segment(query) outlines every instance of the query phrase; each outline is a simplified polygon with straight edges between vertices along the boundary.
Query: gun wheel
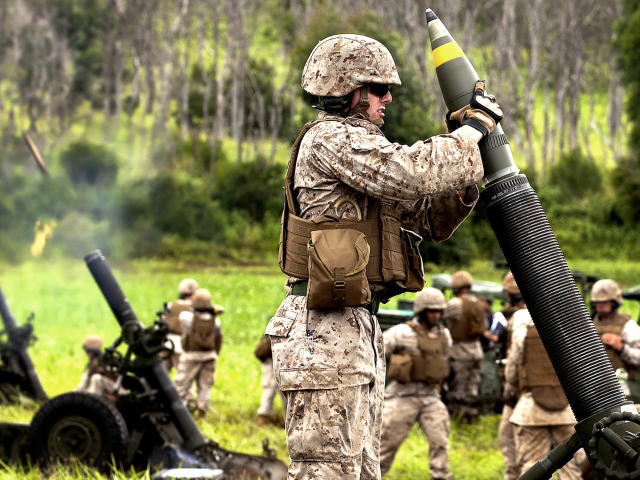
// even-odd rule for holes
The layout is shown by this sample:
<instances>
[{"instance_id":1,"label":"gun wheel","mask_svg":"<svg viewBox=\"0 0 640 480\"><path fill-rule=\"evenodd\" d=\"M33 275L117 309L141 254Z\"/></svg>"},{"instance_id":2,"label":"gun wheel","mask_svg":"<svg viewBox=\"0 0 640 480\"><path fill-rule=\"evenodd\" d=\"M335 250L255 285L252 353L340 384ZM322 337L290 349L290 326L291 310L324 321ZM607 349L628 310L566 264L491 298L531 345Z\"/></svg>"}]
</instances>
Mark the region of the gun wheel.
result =
<instances>
[{"instance_id":1,"label":"gun wheel","mask_svg":"<svg viewBox=\"0 0 640 480\"><path fill-rule=\"evenodd\" d=\"M126 424L122 416L115 406L107 399L83 392L73 392L58 396L45 403L32 419L29 434L30 453L33 461L41 465L46 466L61 462L76 461L98 469L104 472L114 465L119 465L124 458L128 440L128 434Z\"/></svg>"}]
</instances>

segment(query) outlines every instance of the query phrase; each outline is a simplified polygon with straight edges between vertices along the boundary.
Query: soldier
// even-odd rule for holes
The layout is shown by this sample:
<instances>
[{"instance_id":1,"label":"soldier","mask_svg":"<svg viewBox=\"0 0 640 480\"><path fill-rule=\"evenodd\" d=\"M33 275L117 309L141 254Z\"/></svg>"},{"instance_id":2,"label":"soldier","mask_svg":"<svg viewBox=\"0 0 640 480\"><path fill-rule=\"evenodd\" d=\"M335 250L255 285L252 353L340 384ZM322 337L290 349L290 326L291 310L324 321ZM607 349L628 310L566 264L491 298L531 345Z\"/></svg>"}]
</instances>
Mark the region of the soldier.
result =
<instances>
[{"instance_id":1,"label":"soldier","mask_svg":"<svg viewBox=\"0 0 640 480\"><path fill-rule=\"evenodd\" d=\"M386 357L391 357L388 375L389 382L385 390L384 411L380 450L381 474L386 474L390 468L396 453L415 422L419 422L428 440L430 464L430 478L436 480L449 478L448 461L448 438L450 430L450 417L446 407L440 398L441 386L449 374L447 355L452 342L450 333L440 322L445 305L445 300L441 291L434 288L426 288L416 296L413 308L416 315L411 321L392 327L383 334Z\"/></svg>"},{"instance_id":2,"label":"soldier","mask_svg":"<svg viewBox=\"0 0 640 480\"><path fill-rule=\"evenodd\" d=\"M521 470L516 460L515 439L514 425L510 421L513 409L518 399L517 389L506 381L503 388L503 407L501 420L498 433L498 439L505 466L505 471L504 480L518 480ZM527 307L526 306L512 273L508 272L503 279L503 289L506 293L508 298L508 304L502 309L502 313L507 321L502 349L502 358L506 359L506 354L511 342L511 336L513 329L514 313Z\"/></svg>"},{"instance_id":3,"label":"soldier","mask_svg":"<svg viewBox=\"0 0 640 480\"><path fill-rule=\"evenodd\" d=\"M194 279L186 278L179 283L178 289L179 299L171 302L167 304L163 319L169 326L170 331L166 338L172 341L174 350L173 354L167 357L163 360L163 364L168 372L177 367L179 362L182 351L181 340L182 330L178 319L180 314L184 311L188 311L191 307L191 297L198 288L198 284Z\"/></svg>"},{"instance_id":4,"label":"soldier","mask_svg":"<svg viewBox=\"0 0 640 480\"><path fill-rule=\"evenodd\" d=\"M528 310L524 309L516 312L513 316L514 328L506 366L506 381L521 393L509 421L514 424L516 455L516 463L523 472L527 471L531 466L545 457L551 449L568 440L574 432L575 419ZM571 461L558 471L558 480L579 480L580 470L577 462Z\"/></svg>"},{"instance_id":5,"label":"soldier","mask_svg":"<svg viewBox=\"0 0 640 480\"><path fill-rule=\"evenodd\" d=\"M600 336L614 370L623 369L628 373L628 382L622 382L623 392L634 401L638 401L639 392L630 391L630 387L637 389L637 371L640 364L640 327L629 315L618 311L623 302L622 292L615 280L605 279L596 282L591 289L590 302L594 305L596 313L593 319L596 330Z\"/></svg>"},{"instance_id":6,"label":"soldier","mask_svg":"<svg viewBox=\"0 0 640 480\"><path fill-rule=\"evenodd\" d=\"M191 399L191 389L195 379L197 388L196 411L196 417L202 417L210 409L210 391L214 383L214 377L216 361L221 349L223 336L222 337L221 323L217 316L224 311L221 307L212 305L210 292L205 289L199 289L194 292L191 302L193 308L180 314L179 319L182 329L182 347L183 351L174 381L177 390L182 399L188 404Z\"/></svg>"},{"instance_id":7,"label":"soldier","mask_svg":"<svg viewBox=\"0 0 640 480\"><path fill-rule=\"evenodd\" d=\"M116 375L106 372L100 364L103 343L101 338L97 336L91 335L86 337L83 343L83 348L89 359L87 366L75 391L82 391L106 397L112 400L115 400L114 392Z\"/></svg>"},{"instance_id":8,"label":"soldier","mask_svg":"<svg viewBox=\"0 0 640 480\"><path fill-rule=\"evenodd\" d=\"M281 419L273 417L273 403L277 392L282 398L283 405L286 405L286 401L279 390L277 386L273 371L273 363L270 338L265 336L259 343L254 352L255 355L261 363L262 377L261 383L262 393L260 404L257 412L258 416L258 426L264 426L271 424L282 426Z\"/></svg>"},{"instance_id":9,"label":"soldier","mask_svg":"<svg viewBox=\"0 0 640 480\"><path fill-rule=\"evenodd\" d=\"M478 398L482 367L483 355L480 339L484 334L484 308L481 302L469 294L473 281L472 277L467 271L456 271L451 278L451 287L455 296L447 304L444 314L444 321L451 333L453 341L450 357L450 362L453 373L453 378L449 383L449 391L447 396L449 411L453 414L461 414L464 421L472 421L478 414Z\"/></svg>"},{"instance_id":10,"label":"soldier","mask_svg":"<svg viewBox=\"0 0 640 480\"><path fill-rule=\"evenodd\" d=\"M265 331L271 338L276 380L287 401L286 428L290 460L289 479L320 478L380 478L379 445L385 370L382 336L375 314L380 301L408 289L420 290L424 284L420 257L415 248L418 234L431 243L446 240L470 212L478 198L477 184L483 173L477 142L496 126L492 116L483 110L466 108L450 115L453 132L407 146L389 142L378 127L392 98L388 85L401 85L390 51L376 40L359 35L341 34L321 40L309 57L302 74L302 89L319 98L319 120L306 125L293 147L285 181L285 201L279 257L282 270L289 275L291 289ZM308 278L310 232L350 232L331 229L337 222L360 228L355 221L360 211L369 229L370 244L358 237L358 252L368 252L368 268L352 272L361 285L353 305L343 308L333 306L343 300L348 277L327 284L319 309L307 309L307 302L319 291L298 277ZM496 102L482 100L489 108L499 111ZM342 276L340 264L330 274ZM349 249L332 250L352 254L355 243ZM475 93L484 97L482 87Z\"/></svg>"},{"instance_id":11,"label":"soldier","mask_svg":"<svg viewBox=\"0 0 640 480\"><path fill-rule=\"evenodd\" d=\"M480 339L483 352L483 361L481 375L481 382L479 390L479 398L483 412L495 412L501 397L501 385L497 361L500 347L499 345L503 337L502 334L506 325L506 320L501 312L493 312L492 308L493 302L493 297L489 296L479 295L477 297L484 309L485 331Z\"/></svg>"}]
</instances>

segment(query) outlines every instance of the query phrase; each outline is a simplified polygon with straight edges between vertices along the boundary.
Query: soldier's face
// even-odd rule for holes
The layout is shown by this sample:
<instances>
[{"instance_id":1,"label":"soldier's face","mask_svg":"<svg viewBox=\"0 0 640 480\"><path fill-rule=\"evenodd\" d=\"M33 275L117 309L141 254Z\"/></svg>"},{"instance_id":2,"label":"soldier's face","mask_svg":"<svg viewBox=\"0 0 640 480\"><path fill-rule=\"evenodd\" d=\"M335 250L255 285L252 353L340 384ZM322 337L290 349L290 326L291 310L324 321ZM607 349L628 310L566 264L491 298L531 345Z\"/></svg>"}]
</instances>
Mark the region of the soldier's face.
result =
<instances>
[{"instance_id":1,"label":"soldier's face","mask_svg":"<svg viewBox=\"0 0 640 480\"><path fill-rule=\"evenodd\" d=\"M440 320L442 315L442 310L423 310L419 315L420 320L425 323L429 326L433 326L437 324Z\"/></svg>"},{"instance_id":2,"label":"soldier's face","mask_svg":"<svg viewBox=\"0 0 640 480\"><path fill-rule=\"evenodd\" d=\"M595 302L596 312L601 315L607 315L611 313L613 309L612 302L610 301L606 301L604 302Z\"/></svg>"},{"instance_id":3,"label":"soldier's face","mask_svg":"<svg viewBox=\"0 0 640 480\"><path fill-rule=\"evenodd\" d=\"M388 89L382 97L373 92L369 86L368 94L369 102L369 107L367 111L369 118L371 121L383 118L385 116L384 111L387 104L391 103L392 97L390 92Z\"/></svg>"}]
</instances>

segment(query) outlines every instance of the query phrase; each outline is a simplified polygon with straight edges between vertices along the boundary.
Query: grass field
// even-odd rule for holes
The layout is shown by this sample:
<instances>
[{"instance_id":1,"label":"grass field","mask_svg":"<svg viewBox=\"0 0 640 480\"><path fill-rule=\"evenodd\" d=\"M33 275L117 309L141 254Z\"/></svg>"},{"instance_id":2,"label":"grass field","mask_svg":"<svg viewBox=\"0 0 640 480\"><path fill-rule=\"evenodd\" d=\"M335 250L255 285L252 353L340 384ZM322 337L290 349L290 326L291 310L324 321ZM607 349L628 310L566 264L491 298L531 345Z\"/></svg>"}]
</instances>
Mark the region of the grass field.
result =
<instances>
[{"instance_id":1,"label":"grass field","mask_svg":"<svg viewBox=\"0 0 640 480\"><path fill-rule=\"evenodd\" d=\"M262 438L268 438L280 457L286 461L286 444L283 430L273 427L259 428L255 423L260 394L260 367L252 352L273 312L282 300L284 277L275 267L258 266L238 268L150 261L136 261L124 264L110 264L134 310L145 324L151 324L163 303L176 297L176 286L186 276L196 278L202 286L211 290L214 302L225 306L227 312L221 317L225 336L212 393L212 412L198 423L205 436L217 440L225 448L260 454ZM80 345L87 334L99 334L108 344L118 336L119 327L83 261L79 260L33 261L17 266L0 265L0 284L19 324L32 312L36 313L34 323L38 340L30 352L43 385L50 397L72 390L77 385L87 360ZM451 469L457 480L501 479L503 467L497 443L498 416L488 416L471 426L454 423L451 438ZM428 478L428 446L423 434L415 427L400 450L387 479ZM604 277L620 278L625 288L640 282L635 276L640 269L640 263L570 262L570 266ZM21 472L6 466L0 473L0 479L73 478L103 478L85 470L60 471L47 477L37 472ZM28 422L35 411L35 405L26 404L21 406L0 407L0 420ZM490 264L478 262L470 269L475 278L499 281L502 273L493 269ZM638 317L638 306L636 302L627 302L622 308ZM118 478L149 478L147 473L136 475L118 474ZM282 413L280 402L276 401L276 411Z\"/></svg>"}]
</instances>

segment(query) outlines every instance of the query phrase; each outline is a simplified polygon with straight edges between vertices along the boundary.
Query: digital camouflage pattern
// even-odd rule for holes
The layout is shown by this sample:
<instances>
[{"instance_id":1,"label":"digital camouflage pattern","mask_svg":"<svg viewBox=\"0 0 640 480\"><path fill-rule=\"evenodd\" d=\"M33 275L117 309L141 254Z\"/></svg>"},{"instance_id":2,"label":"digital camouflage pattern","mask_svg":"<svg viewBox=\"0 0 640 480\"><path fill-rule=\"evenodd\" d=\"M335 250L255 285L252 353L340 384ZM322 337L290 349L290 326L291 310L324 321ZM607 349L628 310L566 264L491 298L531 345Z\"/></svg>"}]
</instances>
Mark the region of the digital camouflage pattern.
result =
<instances>
[{"instance_id":1,"label":"digital camouflage pattern","mask_svg":"<svg viewBox=\"0 0 640 480\"><path fill-rule=\"evenodd\" d=\"M286 409L286 401L284 397L278 389L273 370L273 360L269 358L261 362L261 367L262 375L261 384L262 392L260 404L257 413L260 416L270 417L273 413L273 405L276 392L280 395L283 405Z\"/></svg>"},{"instance_id":2,"label":"digital camouflage pattern","mask_svg":"<svg viewBox=\"0 0 640 480\"><path fill-rule=\"evenodd\" d=\"M444 310L446 306L446 302L443 294L439 289L428 287L417 293L413 306L413 310L415 313L419 313L424 310Z\"/></svg>"},{"instance_id":3,"label":"digital camouflage pattern","mask_svg":"<svg viewBox=\"0 0 640 480\"><path fill-rule=\"evenodd\" d=\"M223 335L220 320L215 316L207 312L198 312L199 319L208 319L215 324L215 337L216 343L213 349L202 351L192 351L184 349L179 362L174 380L176 389L183 401L189 402L192 396L191 392L194 381L196 382L197 395L196 404L198 409L202 411L209 411L210 391L215 381L215 373L216 361L221 348ZM198 333L193 331L195 325L194 318L194 312L186 311L181 313L179 319L183 330L182 341L191 334Z\"/></svg>"},{"instance_id":4,"label":"digital camouflage pattern","mask_svg":"<svg viewBox=\"0 0 640 480\"><path fill-rule=\"evenodd\" d=\"M401 383L392 379L385 390L384 411L380 450L381 473L384 475L390 468L396 453L415 422L419 423L429 443L430 477L434 479L446 479L450 477L448 469L448 438L450 430L450 418L446 407L440 398L440 387L421 382ZM383 333L386 356L399 352L420 353L418 334L409 324L398 324ZM432 338L437 338L444 334L447 338L449 347L452 343L450 333L445 327L438 325L429 330L427 335ZM418 328L423 328L415 318L410 322Z\"/></svg>"},{"instance_id":5,"label":"digital camouflage pattern","mask_svg":"<svg viewBox=\"0 0 640 480\"><path fill-rule=\"evenodd\" d=\"M598 302L615 301L618 305L622 305L623 301L622 293L620 287L614 280L608 279L603 279L594 283L590 295L590 302Z\"/></svg>"},{"instance_id":6,"label":"digital camouflage pattern","mask_svg":"<svg viewBox=\"0 0 640 480\"><path fill-rule=\"evenodd\" d=\"M374 83L392 85L401 85L394 60L386 47L376 40L362 35L342 34L322 39L311 53L304 67L302 77L302 88L310 94L322 97L341 97L368 83Z\"/></svg>"},{"instance_id":7,"label":"digital camouflage pattern","mask_svg":"<svg viewBox=\"0 0 640 480\"><path fill-rule=\"evenodd\" d=\"M306 311L306 297L288 295L270 322L265 333L271 336L276 382L287 399L286 435L291 460L289 478L380 478L379 449L385 369L383 341L377 319L364 308ZM369 197L400 201L402 227L419 233L426 241L435 242L447 239L470 212L478 198L476 183L482 178L483 170L477 144L463 132L439 136L407 146L389 142L378 128L365 119L343 118L320 112L320 118L335 117L339 122L325 122L315 125L305 136L300 145L294 180L294 192L302 219L311 219L326 213L336 213L332 205L341 198L349 198L355 201L366 216ZM352 204L345 202L337 211L339 218L355 218L357 214ZM456 191L467 187L469 204L463 202ZM317 449L324 443L331 444L330 448Z\"/></svg>"}]
</instances>

